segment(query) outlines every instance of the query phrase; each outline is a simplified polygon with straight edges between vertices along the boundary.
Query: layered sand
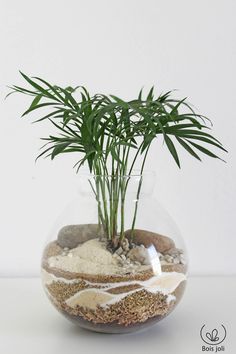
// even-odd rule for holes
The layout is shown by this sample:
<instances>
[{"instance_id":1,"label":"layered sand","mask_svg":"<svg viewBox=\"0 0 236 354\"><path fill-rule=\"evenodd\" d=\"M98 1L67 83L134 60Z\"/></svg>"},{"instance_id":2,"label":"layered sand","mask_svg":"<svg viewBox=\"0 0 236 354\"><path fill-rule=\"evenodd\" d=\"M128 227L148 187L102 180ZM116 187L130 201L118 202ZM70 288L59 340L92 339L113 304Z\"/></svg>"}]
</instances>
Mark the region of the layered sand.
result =
<instances>
[{"instance_id":1,"label":"layered sand","mask_svg":"<svg viewBox=\"0 0 236 354\"><path fill-rule=\"evenodd\" d=\"M150 258L150 264L143 265L131 262L130 267L124 268L117 260L111 252L107 250L105 244L97 239L93 239L65 253L63 249L54 242L48 245L44 253L42 267L42 278L47 294L56 307L64 313L75 318L82 319L95 324L110 324L115 323L121 326L130 326L144 322L151 318L164 316L170 312L179 300L182 294L186 278L185 273L185 266L180 264L173 265L169 264L158 266L159 256Z\"/></svg>"}]
</instances>

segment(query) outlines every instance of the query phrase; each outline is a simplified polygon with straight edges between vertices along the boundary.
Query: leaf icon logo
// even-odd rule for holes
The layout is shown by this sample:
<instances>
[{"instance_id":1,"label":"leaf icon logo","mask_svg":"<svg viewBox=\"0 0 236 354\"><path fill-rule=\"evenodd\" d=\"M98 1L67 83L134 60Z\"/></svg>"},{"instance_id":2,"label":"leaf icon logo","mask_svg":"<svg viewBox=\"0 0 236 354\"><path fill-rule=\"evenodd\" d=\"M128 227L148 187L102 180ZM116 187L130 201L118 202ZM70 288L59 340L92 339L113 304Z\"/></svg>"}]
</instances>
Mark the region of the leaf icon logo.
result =
<instances>
[{"instance_id":1,"label":"leaf icon logo","mask_svg":"<svg viewBox=\"0 0 236 354\"><path fill-rule=\"evenodd\" d=\"M218 329L215 328L211 331L207 332L206 326L205 324L201 327L200 332L200 336L203 341L204 342L209 345L218 345L224 341L225 339L227 334L225 326L222 323L218 328Z\"/></svg>"},{"instance_id":2,"label":"leaf icon logo","mask_svg":"<svg viewBox=\"0 0 236 354\"><path fill-rule=\"evenodd\" d=\"M217 329L213 329L211 333L209 332L206 333L206 336L210 341L215 342L219 340L218 334L218 330Z\"/></svg>"}]
</instances>

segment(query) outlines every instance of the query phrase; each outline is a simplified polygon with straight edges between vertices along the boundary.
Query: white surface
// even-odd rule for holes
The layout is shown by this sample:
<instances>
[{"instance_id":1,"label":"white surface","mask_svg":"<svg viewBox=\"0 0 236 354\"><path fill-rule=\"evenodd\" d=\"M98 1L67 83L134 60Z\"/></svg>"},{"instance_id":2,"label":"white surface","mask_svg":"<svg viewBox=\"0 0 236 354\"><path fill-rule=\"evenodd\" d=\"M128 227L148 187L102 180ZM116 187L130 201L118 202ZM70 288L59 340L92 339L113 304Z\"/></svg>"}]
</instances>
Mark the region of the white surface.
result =
<instances>
[{"instance_id":1,"label":"white surface","mask_svg":"<svg viewBox=\"0 0 236 354\"><path fill-rule=\"evenodd\" d=\"M204 323L210 328L217 328L220 324L224 324L227 330L227 336L224 342L225 354L231 354L235 353L236 312L235 307L236 277L207 277L197 278L193 277L189 279L186 292L182 301L171 315L148 330L126 335L116 335L100 334L80 329L62 317L51 305L44 294L39 279L0 279L0 353L9 354L71 354L75 353L118 354L122 353L147 354L151 353L170 354L201 353L201 347L204 343L200 340L199 331Z\"/></svg>"},{"instance_id":2,"label":"white surface","mask_svg":"<svg viewBox=\"0 0 236 354\"><path fill-rule=\"evenodd\" d=\"M28 120L17 119L29 103L27 98L15 95L3 102L3 98L8 91L5 85L22 84L18 69L34 76L42 76L50 81L64 85L84 84L93 92L112 93L125 98L135 97L142 86L148 88L155 83L158 92L177 88L179 97L188 96L201 113L209 116L214 121L214 134L222 140L229 152L226 164L205 157L203 165L179 149L183 168L180 172L160 141L152 150L147 167L157 170L157 187L154 193L178 223L189 249L191 274L231 274L236 272L235 253L236 244L235 229L236 171L235 155L236 143L235 95L236 89L235 71L236 43L235 37L236 29L236 2L232 0L165 1L151 0L107 0L91 1L43 0L39 3L31 0L1 0L0 23L0 60L1 94L0 107L1 125L0 154L1 162L0 185L0 226L1 234L0 275L37 275L40 256L44 240L55 218L74 194L77 187L73 179L72 165L77 160L76 156L66 156L53 162L44 160L34 163L40 144L39 137L47 136L50 130L48 125L31 125Z\"/></svg>"}]
</instances>

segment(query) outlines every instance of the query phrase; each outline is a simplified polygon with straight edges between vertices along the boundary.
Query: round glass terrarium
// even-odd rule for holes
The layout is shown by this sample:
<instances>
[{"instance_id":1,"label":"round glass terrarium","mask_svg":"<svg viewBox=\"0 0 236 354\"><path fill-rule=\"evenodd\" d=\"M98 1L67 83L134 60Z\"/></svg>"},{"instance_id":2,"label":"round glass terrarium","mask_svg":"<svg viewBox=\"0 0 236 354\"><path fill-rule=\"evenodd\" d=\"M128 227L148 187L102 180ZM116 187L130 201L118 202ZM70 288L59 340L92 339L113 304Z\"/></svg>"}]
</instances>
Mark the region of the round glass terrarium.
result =
<instances>
[{"instance_id":1,"label":"round glass terrarium","mask_svg":"<svg viewBox=\"0 0 236 354\"><path fill-rule=\"evenodd\" d=\"M78 176L79 184L79 194L71 203L57 221L43 253L42 264L42 280L46 293L53 304L59 311L69 319L82 327L99 332L114 333L125 333L145 328L159 321L171 312L179 302L183 294L186 282L187 262L183 242L174 222L153 197L153 190L155 179L155 174L149 174L117 177L86 175Z\"/></svg>"}]
</instances>

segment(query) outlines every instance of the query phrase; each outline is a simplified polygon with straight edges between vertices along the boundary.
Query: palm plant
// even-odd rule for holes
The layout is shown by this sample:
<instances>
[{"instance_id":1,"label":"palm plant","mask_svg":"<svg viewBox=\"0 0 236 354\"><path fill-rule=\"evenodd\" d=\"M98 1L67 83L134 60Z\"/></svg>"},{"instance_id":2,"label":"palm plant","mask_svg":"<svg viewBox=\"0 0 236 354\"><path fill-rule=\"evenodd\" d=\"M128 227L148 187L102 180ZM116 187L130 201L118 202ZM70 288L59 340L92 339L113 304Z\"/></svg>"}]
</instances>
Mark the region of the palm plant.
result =
<instances>
[{"instance_id":1,"label":"palm plant","mask_svg":"<svg viewBox=\"0 0 236 354\"><path fill-rule=\"evenodd\" d=\"M141 163L140 173L141 177L139 183L132 225L134 231L138 205L138 199L142 185L142 176L148 152L154 139L161 135L167 148L179 167L180 163L175 143L177 143L196 159L200 160L199 152L214 158L220 158L205 146L212 146L225 151L221 143L209 133L211 126L209 119L195 112L191 105L187 103L186 98L179 100L172 97L172 90L155 98L153 86L145 98L141 89L137 99L125 101L113 95L96 94L91 96L85 87L81 86L63 88L59 86L53 85L38 77L31 78L21 72L21 74L30 86L26 88L17 86L11 86L12 91L8 95L18 92L32 97L33 99L29 107L22 115L22 118L41 108L49 108L50 112L38 118L35 122L49 120L57 130L57 134L42 138L45 142L38 157L48 156L52 159L61 154L75 152L80 153L80 158L75 165L77 173L83 164L87 163L90 171L95 177L95 186L91 184L94 195L98 202L98 221L103 227L109 241L113 244L118 234L120 243L124 237L124 222L125 216L124 208L127 189L129 182L129 177L136 166ZM120 223L118 223L118 214L120 214Z\"/></svg>"}]
</instances>

